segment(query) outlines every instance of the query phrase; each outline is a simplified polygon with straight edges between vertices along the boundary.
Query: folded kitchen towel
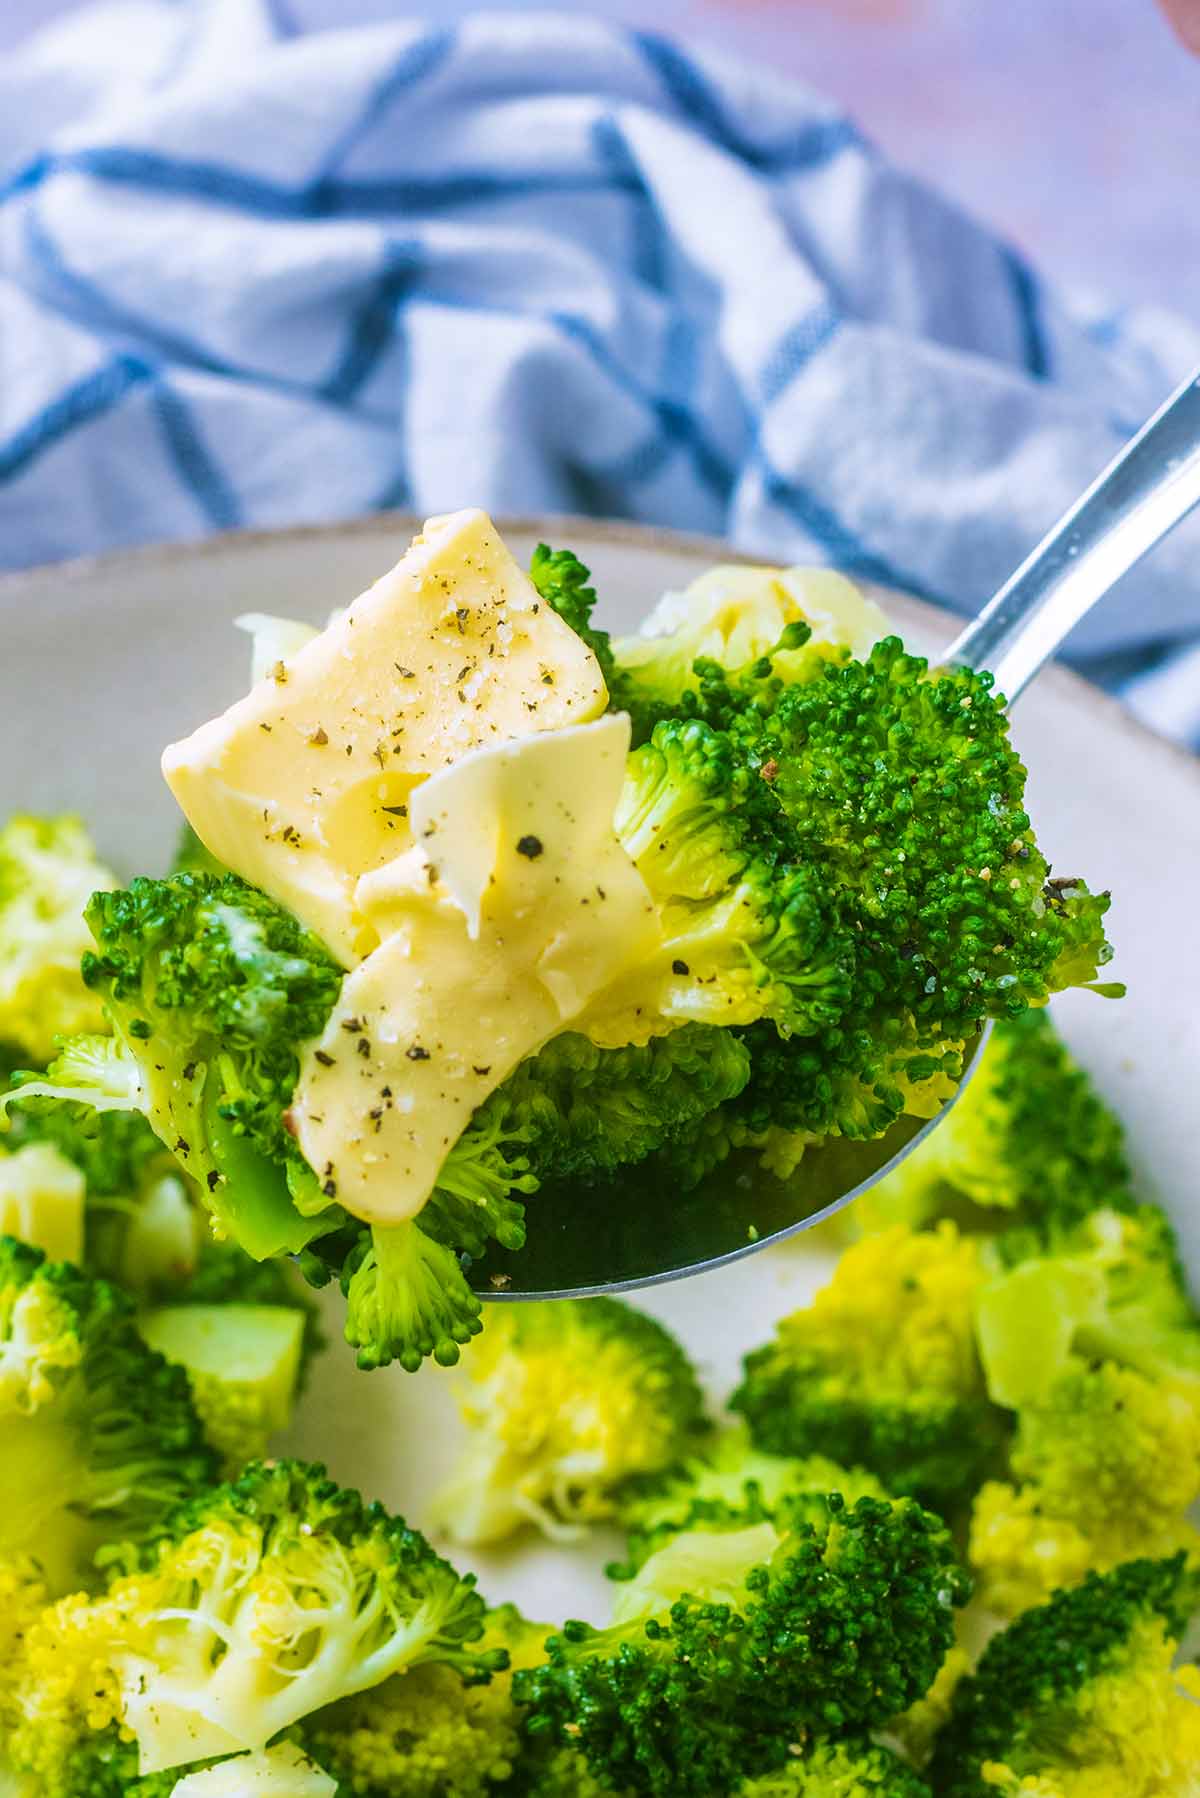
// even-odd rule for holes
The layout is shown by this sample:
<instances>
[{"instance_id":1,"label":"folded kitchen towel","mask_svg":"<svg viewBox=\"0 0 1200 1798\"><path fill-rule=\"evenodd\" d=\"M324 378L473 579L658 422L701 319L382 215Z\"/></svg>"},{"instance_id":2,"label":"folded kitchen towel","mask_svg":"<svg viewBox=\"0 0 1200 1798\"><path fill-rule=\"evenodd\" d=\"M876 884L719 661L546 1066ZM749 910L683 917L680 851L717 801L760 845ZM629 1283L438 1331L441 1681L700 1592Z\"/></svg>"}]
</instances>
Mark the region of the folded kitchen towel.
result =
<instances>
[{"instance_id":1,"label":"folded kitchen towel","mask_svg":"<svg viewBox=\"0 0 1200 1798\"><path fill-rule=\"evenodd\" d=\"M302 33L275 0L133 0L87 9L0 64L0 562L14 566L130 543L404 506L422 514L477 502L497 512L588 511L713 532L774 559L823 560L971 612L1200 356L1200 329L1165 312L1124 312L1048 287L1017 251L881 155L838 108L807 88L644 32L554 13L478 13L452 29L410 20ZM1079 629L1071 649L1152 721L1200 746L1200 519L1189 521Z\"/></svg>"}]
</instances>

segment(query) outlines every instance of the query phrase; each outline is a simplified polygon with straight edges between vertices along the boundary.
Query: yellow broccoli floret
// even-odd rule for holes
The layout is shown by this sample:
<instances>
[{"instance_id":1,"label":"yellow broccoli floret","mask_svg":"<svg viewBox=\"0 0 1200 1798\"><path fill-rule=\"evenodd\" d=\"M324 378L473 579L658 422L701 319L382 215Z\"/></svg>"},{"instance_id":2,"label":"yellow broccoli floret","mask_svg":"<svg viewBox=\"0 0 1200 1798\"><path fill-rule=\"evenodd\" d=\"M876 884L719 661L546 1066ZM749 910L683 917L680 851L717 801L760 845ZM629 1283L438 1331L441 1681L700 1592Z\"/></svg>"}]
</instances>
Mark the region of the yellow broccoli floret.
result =
<instances>
[{"instance_id":1,"label":"yellow broccoli floret","mask_svg":"<svg viewBox=\"0 0 1200 1798\"><path fill-rule=\"evenodd\" d=\"M80 958L93 945L82 911L93 891L115 887L115 876L97 860L92 842L81 822L73 817L41 818L17 814L0 832L0 1043L13 1043L40 1066L52 1057L57 1036L105 1029L101 998L82 984Z\"/></svg>"},{"instance_id":2,"label":"yellow broccoli floret","mask_svg":"<svg viewBox=\"0 0 1200 1798\"><path fill-rule=\"evenodd\" d=\"M760 1449L795 1456L824 1452L843 1465L867 1467L894 1491L914 1494L937 1507L969 1498L997 1454L1007 1429L1003 1413L989 1402L975 1342L972 1307L985 1275L978 1244L945 1222L933 1231L913 1232L898 1226L852 1246L813 1303L782 1321L773 1341L746 1357L744 1381L731 1402L745 1417Z\"/></svg>"},{"instance_id":3,"label":"yellow broccoli floret","mask_svg":"<svg viewBox=\"0 0 1200 1798\"><path fill-rule=\"evenodd\" d=\"M663 1327L646 1314L615 1300L597 1298L492 1307L488 1326L465 1365L462 1406L472 1436L460 1466L438 1499L437 1522L456 1541L473 1544L497 1541L531 1522L556 1539L575 1537L585 1527L615 1514L617 1487L630 1476L660 1471L684 1456L702 1423L702 1397L686 1354Z\"/></svg>"}]
</instances>

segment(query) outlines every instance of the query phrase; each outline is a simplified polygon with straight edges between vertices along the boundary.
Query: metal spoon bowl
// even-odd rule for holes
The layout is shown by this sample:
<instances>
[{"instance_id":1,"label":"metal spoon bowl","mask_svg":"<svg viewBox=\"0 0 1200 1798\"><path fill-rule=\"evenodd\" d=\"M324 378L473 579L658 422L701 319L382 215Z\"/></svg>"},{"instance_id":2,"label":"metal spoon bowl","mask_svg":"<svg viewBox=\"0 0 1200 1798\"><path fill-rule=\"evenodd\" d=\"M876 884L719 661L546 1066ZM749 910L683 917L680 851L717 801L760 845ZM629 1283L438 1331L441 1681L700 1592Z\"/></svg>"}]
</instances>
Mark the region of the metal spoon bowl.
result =
<instances>
[{"instance_id":1,"label":"metal spoon bowl","mask_svg":"<svg viewBox=\"0 0 1200 1798\"><path fill-rule=\"evenodd\" d=\"M781 1181L763 1173L752 1153L733 1156L689 1194L650 1190L637 1171L602 1187L546 1186L530 1202L528 1244L517 1254L494 1249L469 1267L468 1278L481 1299L532 1300L628 1291L712 1270L811 1228L845 1207L892 1170L939 1126L976 1068L989 1031L986 1027L972 1045L956 1094L933 1119L901 1118L881 1139L860 1143L835 1140L807 1153L791 1178ZM1200 501L1200 374L1197 369L1150 419L945 652L944 662L990 670L1010 706L1089 609Z\"/></svg>"}]
</instances>

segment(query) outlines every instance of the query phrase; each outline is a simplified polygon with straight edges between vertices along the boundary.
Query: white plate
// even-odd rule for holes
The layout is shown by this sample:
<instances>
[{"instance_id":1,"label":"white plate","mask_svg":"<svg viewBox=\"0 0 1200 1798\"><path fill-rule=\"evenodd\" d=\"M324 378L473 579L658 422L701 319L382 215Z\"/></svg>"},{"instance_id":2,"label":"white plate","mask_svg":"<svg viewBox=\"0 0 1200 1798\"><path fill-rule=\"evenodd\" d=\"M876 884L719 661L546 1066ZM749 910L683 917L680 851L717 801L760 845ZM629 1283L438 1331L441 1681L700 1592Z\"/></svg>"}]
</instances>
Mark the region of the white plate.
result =
<instances>
[{"instance_id":1,"label":"white plate","mask_svg":"<svg viewBox=\"0 0 1200 1798\"><path fill-rule=\"evenodd\" d=\"M0 578L0 811L77 809L91 821L104 854L124 873L161 870L173 847L177 814L157 772L160 748L221 709L245 687L249 644L230 624L244 610L264 610L321 622L399 558L413 521L387 515L340 527L213 539L197 547L159 548ZM1126 1120L1146 1187L1173 1212L1192 1272L1200 1278L1200 766L1131 722L1115 705L1063 671L1050 670L1022 698L1013 731L1031 770L1031 811L1055 869L1114 889L1111 932L1119 954L1113 970L1131 989L1119 1005L1081 993L1058 1003L1056 1018ZM421 1523L430 1493L452 1458L458 1435L445 1371L359 1373L337 1342L317 1368L289 1446ZM742 1353L767 1333L774 1318L809 1296L829 1265L811 1246L784 1246L729 1268L638 1297L682 1337L717 1397L730 1388ZM665 587L680 586L729 552L713 542L581 520L544 520L507 525L505 535L521 558L539 537L574 548L593 569L602 599L602 622L629 630ZM475 1557L488 1596L518 1600L530 1616L603 1618L608 1600L600 1570L615 1544L593 1540L583 1554L526 1541L510 1553ZM954 635L954 621L917 602L880 594L908 643L934 652ZM337 1335L340 1298L327 1307L331 1334Z\"/></svg>"}]
</instances>

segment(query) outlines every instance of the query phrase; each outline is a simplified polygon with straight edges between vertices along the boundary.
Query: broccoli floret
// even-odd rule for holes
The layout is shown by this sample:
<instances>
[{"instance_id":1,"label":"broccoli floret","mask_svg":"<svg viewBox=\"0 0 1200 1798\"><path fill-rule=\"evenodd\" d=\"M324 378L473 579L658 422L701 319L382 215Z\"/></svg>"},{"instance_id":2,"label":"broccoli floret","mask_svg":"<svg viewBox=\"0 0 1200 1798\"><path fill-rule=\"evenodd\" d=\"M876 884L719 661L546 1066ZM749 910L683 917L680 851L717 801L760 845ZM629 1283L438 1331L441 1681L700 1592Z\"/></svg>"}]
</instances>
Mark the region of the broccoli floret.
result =
<instances>
[{"instance_id":1,"label":"broccoli floret","mask_svg":"<svg viewBox=\"0 0 1200 1798\"><path fill-rule=\"evenodd\" d=\"M93 844L80 820L71 816L45 818L17 814L0 831L0 1044L16 1045L23 1055L42 1065L52 1056L57 1035L102 1030L103 1014L99 997L86 988L80 976L80 959L91 942L82 914L93 892L116 885L114 876L97 860Z\"/></svg>"},{"instance_id":2,"label":"broccoli floret","mask_svg":"<svg viewBox=\"0 0 1200 1798\"><path fill-rule=\"evenodd\" d=\"M855 947L821 884L807 867L795 864L786 820L766 784L739 760L731 739L700 721L669 719L657 724L648 742L632 752L615 821L616 833L648 885L659 914L664 938L653 965L623 982L609 1003L620 1017L623 1002L636 1018L690 1019L725 1026L744 1026L766 1017L782 1035L808 1035L837 1022L851 995Z\"/></svg>"},{"instance_id":3,"label":"broccoli floret","mask_svg":"<svg viewBox=\"0 0 1200 1798\"><path fill-rule=\"evenodd\" d=\"M930 1686L953 1635L953 1606L964 1601L966 1589L946 1527L910 1500L887 1504L864 1498L849 1510L832 1494L823 1526L779 1512L774 1522L692 1528L674 1537L623 1588L609 1628L572 1622L548 1642L546 1664L514 1674L514 1696L528 1707L527 1731L579 1750L609 1785L645 1793L708 1794L733 1790L741 1777L778 1769L805 1732L879 1725Z\"/></svg>"},{"instance_id":4,"label":"broccoli floret","mask_svg":"<svg viewBox=\"0 0 1200 1798\"><path fill-rule=\"evenodd\" d=\"M614 682L620 687L620 681L615 669L609 634L593 625L590 619L598 596L590 583L590 571L571 550L552 550L546 543L539 543L532 554L529 577L539 594L591 650L600 666L611 700L619 709L620 692L614 692Z\"/></svg>"},{"instance_id":5,"label":"broccoli floret","mask_svg":"<svg viewBox=\"0 0 1200 1798\"><path fill-rule=\"evenodd\" d=\"M83 1259L85 1201L85 1181L78 1168L49 1144L32 1142L7 1153L0 1142L0 1235L14 1237L43 1251L51 1260L68 1260L78 1263Z\"/></svg>"},{"instance_id":6,"label":"broccoli floret","mask_svg":"<svg viewBox=\"0 0 1200 1798\"><path fill-rule=\"evenodd\" d=\"M257 1306L233 1303L217 1305L185 1304L154 1309L140 1316L139 1329L150 1346L186 1372L194 1402L206 1434L228 1474L236 1473L247 1461L264 1456L272 1436L288 1427L299 1382L305 1323L303 1311L289 1306Z\"/></svg>"},{"instance_id":7,"label":"broccoli floret","mask_svg":"<svg viewBox=\"0 0 1200 1798\"><path fill-rule=\"evenodd\" d=\"M469 1544L495 1542L531 1523L556 1540L574 1537L590 1524L615 1515L618 1487L632 1476L662 1469L677 1461L704 1426L702 1396L687 1355L666 1329L646 1314L616 1300L595 1298L497 1306L479 1345L465 1365L461 1405L472 1436L461 1463L437 1501L438 1523L454 1540Z\"/></svg>"},{"instance_id":8,"label":"broccoli floret","mask_svg":"<svg viewBox=\"0 0 1200 1798\"><path fill-rule=\"evenodd\" d=\"M730 1403L746 1418L757 1446L777 1454L826 1453L842 1464L867 1467L893 1491L910 1493L942 1508L967 1500L998 1456L1008 1430L1004 1414L989 1402L974 1337L973 1307L985 1277L978 1244L945 1222L932 1232L909 1232L898 1226L855 1244L842 1258L831 1281L808 1306L783 1319L773 1340L746 1357L744 1379Z\"/></svg>"},{"instance_id":9,"label":"broccoli floret","mask_svg":"<svg viewBox=\"0 0 1200 1798\"><path fill-rule=\"evenodd\" d=\"M977 1497L971 1528L971 1554L987 1604L1008 1616L1081 1579L1091 1569L1106 1571L1131 1558L1163 1555L1181 1546L1200 1554L1200 1536L1184 1519L1200 1491L1200 1328L1179 1268L1174 1237L1163 1213L1144 1206L1126 1214L1100 1210L1062 1239L1060 1253L1021 1262L980 1291L977 1328L990 1390L1018 1414L1007 1479L987 1483ZM1000 1250L1012 1253L1013 1239L1001 1239Z\"/></svg>"},{"instance_id":10,"label":"broccoli floret","mask_svg":"<svg viewBox=\"0 0 1200 1798\"><path fill-rule=\"evenodd\" d=\"M1109 901L1075 881L1052 881L1024 809L1025 769L1008 739L1007 714L992 692L991 676L960 668L935 670L892 637L875 645L865 660L826 668L820 679L791 685L767 682L766 697L732 683L714 684L708 698L710 721L732 733L755 771L766 776L801 847L839 888L861 934L860 955L891 1010L903 1008L917 1021L923 1039L967 1039L986 1016L1014 1016L1069 984L1089 984L1112 955L1101 925Z\"/></svg>"},{"instance_id":11,"label":"broccoli floret","mask_svg":"<svg viewBox=\"0 0 1200 1798\"><path fill-rule=\"evenodd\" d=\"M498 1790L526 1792L526 1780L513 1780L515 1766L524 1753L519 1714L513 1703L509 1675L502 1671L487 1684L468 1684L454 1668L428 1663L323 1710L301 1727L300 1738L316 1760L336 1777L339 1791L369 1798L484 1798ZM503 1652L512 1665L533 1665L543 1657L541 1646L551 1629L527 1622L512 1605L489 1611L479 1649Z\"/></svg>"},{"instance_id":12,"label":"broccoli floret","mask_svg":"<svg viewBox=\"0 0 1200 1798\"><path fill-rule=\"evenodd\" d=\"M23 1092L144 1113L161 1139L196 1180L221 1229L258 1259L297 1249L329 1225L327 1201L284 1124L297 1075L299 1045L320 1032L340 990L342 971L318 940L277 904L239 879L184 873L162 881L137 879L126 890L94 895L86 914L99 951L83 958L84 980L104 997L117 1035L113 1041L83 1037L66 1043L44 1081L21 1088Z\"/></svg>"},{"instance_id":13,"label":"broccoli floret","mask_svg":"<svg viewBox=\"0 0 1200 1798\"><path fill-rule=\"evenodd\" d=\"M1071 1229L1099 1207L1129 1211L1134 1205L1123 1127L1059 1037L1046 1010L1030 1010L1017 1019L999 1022L968 1084L940 1127L846 1213L848 1225L858 1233L902 1221L916 1226L947 1215L969 1228L1026 1228L1042 1236Z\"/></svg>"},{"instance_id":14,"label":"broccoli floret","mask_svg":"<svg viewBox=\"0 0 1200 1798\"><path fill-rule=\"evenodd\" d=\"M981 1287L977 1309L977 1332L989 1391L997 1403L1015 1408L1041 1401L1079 1355L1094 1361L1111 1360L1200 1402L1200 1321L1187 1289L1172 1228L1165 1214L1153 1206L1140 1206L1128 1213L1099 1209L1045 1251L1040 1240L1023 1231L997 1238L993 1253L1010 1267Z\"/></svg>"},{"instance_id":15,"label":"broccoli floret","mask_svg":"<svg viewBox=\"0 0 1200 1798\"><path fill-rule=\"evenodd\" d=\"M885 615L848 580L826 569L725 566L712 569L680 593L667 593L644 622L638 635L617 640L611 647L616 666L609 682L614 704L632 713L636 742L644 739L662 717L684 715L695 709L705 663L736 671L772 655L780 675L791 682L814 678L828 661L837 663L866 651L886 631Z\"/></svg>"},{"instance_id":16,"label":"broccoli floret","mask_svg":"<svg viewBox=\"0 0 1200 1798\"><path fill-rule=\"evenodd\" d=\"M60 1767L66 1755L134 1738L141 1776L261 1747L338 1699L380 1685L392 1675L433 1661L457 1670L465 1680L486 1680L507 1662L503 1649L480 1647L485 1610L471 1576L461 1577L403 1522L330 1481L322 1468L296 1462L253 1463L236 1482L213 1488L177 1511L152 1545L126 1551L126 1566L101 1597L59 1601L27 1639L25 1677L44 1728L23 1738L17 1765Z\"/></svg>"},{"instance_id":17,"label":"broccoli floret","mask_svg":"<svg viewBox=\"0 0 1200 1798\"><path fill-rule=\"evenodd\" d=\"M919 1775L894 1752L871 1741L869 1737L851 1737L843 1739L812 1739L783 1769L750 1781L738 1788L737 1798L931 1798L930 1789Z\"/></svg>"},{"instance_id":18,"label":"broccoli floret","mask_svg":"<svg viewBox=\"0 0 1200 1798\"><path fill-rule=\"evenodd\" d=\"M949 1723L937 1743L929 1774L935 1791L947 1798L1066 1798L1070 1794L1110 1792L1124 1798L1147 1798L1189 1790L1200 1761L1200 1681L1194 1668L1173 1669L1176 1643L1197 1603L1197 1581L1180 1557L1134 1561L1106 1575L1091 1574L1079 1588L1057 1594L1046 1606L1026 1612L988 1645L976 1672L958 1687Z\"/></svg>"},{"instance_id":19,"label":"broccoli floret","mask_svg":"<svg viewBox=\"0 0 1200 1798\"><path fill-rule=\"evenodd\" d=\"M695 1524L715 1519L723 1523L771 1521L782 1505L793 1518L804 1516L818 1526L828 1520L827 1497L835 1491L850 1506L861 1497L884 1499L889 1495L879 1479L860 1468L844 1468L820 1454L796 1458L757 1451L743 1425L722 1428L685 1460L662 1473L642 1475L625 1483L620 1492L617 1520L628 1539L628 1565L635 1571L672 1536Z\"/></svg>"},{"instance_id":20,"label":"broccoli floret","mask_svg":"<svg viewBox=\"0 0 1200 1798\"><path fill-rule=\"evenodd\" d=\"M0 1553L35 1556L48 1582L60 1591L95 1579L95 1558L114 1544L155 1530L165 1513L210 1481L216 1470L183 1374L151 1350L138 1334L132 1301L105 1282L92 1280L67 1263L50 1263L39 1251L8 1237L0 1239L0 1407L5 1452L0 1461Z\"/></svg>"}]
</instances>

